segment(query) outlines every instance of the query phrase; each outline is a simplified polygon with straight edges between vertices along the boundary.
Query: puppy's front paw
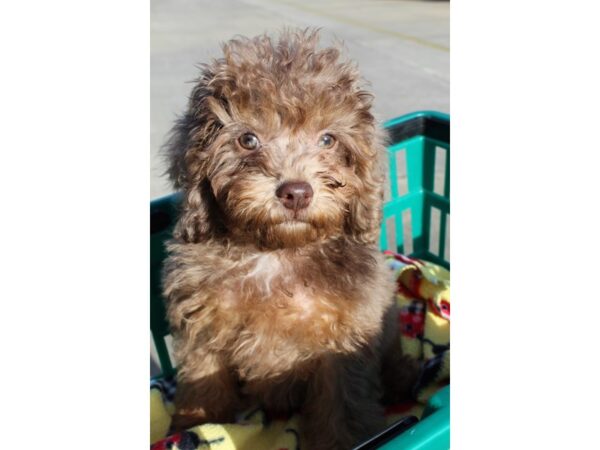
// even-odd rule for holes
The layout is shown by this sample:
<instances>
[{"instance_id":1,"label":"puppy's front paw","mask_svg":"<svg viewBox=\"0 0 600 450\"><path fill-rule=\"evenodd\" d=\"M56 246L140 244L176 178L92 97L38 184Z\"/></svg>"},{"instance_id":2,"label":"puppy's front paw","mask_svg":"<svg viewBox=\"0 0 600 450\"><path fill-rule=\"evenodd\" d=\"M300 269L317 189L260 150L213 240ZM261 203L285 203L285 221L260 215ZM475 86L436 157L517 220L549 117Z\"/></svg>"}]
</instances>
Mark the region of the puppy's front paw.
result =
<instances>
[{"instance_id":1,"label":"puppy's front paw","mask_svg":"<svg viewBox=\"0 0 600 450\"><path fill-rule=\"evenodd\" d=\"M220 408L215 405L213 408L194 407L192 408L176 408L176 409L171 421L171 430L174 432L178 432L183 431L195 426L210 423L230 423L234 421L234 408Z\"/></svg>"},{"instance_id":2,"label":"puppy's front paw","mask_svg":"<svg viewBox=\"0 0 600 450\"><path fill-rule=\"evenodd\" d=\"M385 429L385 420L383 415L365 416L355 419L346 418L349 423L341 422L328 424L326 420L322 421L313 422L306 425L303 431L305 447L310 450L350 450Z\"/></svg>"},{"instance_id":3,"label":"puppy's front paw","mask_svg":"<svg viewBox=\"0 0 600 450\"><path fill-rule=\"evenodd\" d=\"M341 436L343 435L332 436L327 434L331 431L326 429L322 429L315 434L307 435L304 440L305 444L304 448L311 450L352 450L357 445L370 436L366 436L365 439L359 439L353 438L349 435Z\"/></svg>"},{"instance_id":4,"label":"puppy's front paw","mask_svg":"<svg viewBox=\"0 0 600 450\"><path fill-rule=\"evenodd\" d=\"M207 416L202 409L194 411L176 411L172 417L171 424L171 432L180 432L188 429L194 426L201 425L210 421Z\"/></svg>"}]
</instances>

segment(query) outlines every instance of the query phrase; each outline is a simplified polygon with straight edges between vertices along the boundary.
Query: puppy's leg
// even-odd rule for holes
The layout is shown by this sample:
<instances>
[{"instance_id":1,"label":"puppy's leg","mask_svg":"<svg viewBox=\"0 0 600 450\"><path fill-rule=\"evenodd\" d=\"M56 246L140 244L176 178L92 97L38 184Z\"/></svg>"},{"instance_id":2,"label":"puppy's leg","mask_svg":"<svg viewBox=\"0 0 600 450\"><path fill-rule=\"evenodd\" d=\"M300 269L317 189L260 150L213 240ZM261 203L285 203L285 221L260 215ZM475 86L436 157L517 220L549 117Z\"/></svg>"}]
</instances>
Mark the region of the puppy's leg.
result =
<instances>
[{"instance_id":1,"label":"puppy's leg","mask_svg":"<svg viewBox=\"0 0 600 450\"><path fill-rule=\"evenodd\" d=\"M309 385L308 393L302 413L303 426L302 430L307 448L314 450L349 450L362 441L382 430L385 426L383 408L378 401L381 394L379 368L374 356L371 358L360 356L329 357L321 363Z\"/></svg>"},{"instance_id":2,"label":"puppy's leg","mask_svg":"<svg viewBox=\"0 0 600 450\"><path fill-rule=\"evenodd\" d=\"M175 413L172 419L172 428L177 432L199 424L211 422L216 423L233 421L236 408L239 404L239 399L236 382L232 373L223 364L218 355L210 353L196 351L182 362L179 368L175 398Z\"/></svg>"},{"instance_id":3,"label":"puppy's leg","mask_svg":"<svg viewBox=\"0 0 600 450\"><path fill-rule=\"evenodd\" d=\"M401 339L399 327L397 322L398 310L395 305L391 305L386 312L384 319L382 339L382 379L385 394L383 400L384 404L396 404L409 399L413 396L413 391L418 379L420 366L417 360L403 353L401 345Z\"/></svg>"},{"instance_id":4,"label":"puppy's leg","mask_svg":"<svg viewBox=\"0 0 600 450\"><path fill-rule=\"evenodd\" d=\"M389 348L385 355L382 370L382 379L385 393L383 400L384 404L391 405L412 399L415 395L413 394L418 379L420 366L417 360L410 356L403 353L399 341Z\"/></svg>"}]
</instances>

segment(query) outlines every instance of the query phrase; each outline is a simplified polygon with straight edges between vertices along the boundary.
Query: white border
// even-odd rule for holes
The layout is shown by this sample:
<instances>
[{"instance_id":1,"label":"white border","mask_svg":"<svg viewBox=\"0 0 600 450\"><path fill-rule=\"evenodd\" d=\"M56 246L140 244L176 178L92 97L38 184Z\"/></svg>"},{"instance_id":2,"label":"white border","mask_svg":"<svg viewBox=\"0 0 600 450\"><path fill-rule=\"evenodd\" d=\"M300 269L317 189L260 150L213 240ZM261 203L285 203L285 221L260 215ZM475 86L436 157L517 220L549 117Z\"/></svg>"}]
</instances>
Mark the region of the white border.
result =
<instances>
[{"instance_id":1,"label":"white border","mask_svg":"<svg viewBox=\"0 0 600 450\"><path fill-rule=\"evenodd\" d=\"M597 62L599 36L598 13L580 2L473 2L451 0L452 223L452 320L452 449L589 449L598 447L600 440L597 434L598 374L598 271L600 216L598 211L598 121L600 66Z\"/></svg>"},{"instance_id":2,"label":"white border","mask_svg":"<svg viewBox=\"0 0 600 450\"><path fill-rule=\"evenodd\" d=\"M2 205L2 320L1 332L2 351L3 447L84 448L88 449L141 448L148 446L148 332L149 312L148 300L149 103L149 4L106 0L101 2L51 1L10 2L2 8L0 27L3 62L1 89L2 148L0 154Z\"/></svg>"}]
</instances>

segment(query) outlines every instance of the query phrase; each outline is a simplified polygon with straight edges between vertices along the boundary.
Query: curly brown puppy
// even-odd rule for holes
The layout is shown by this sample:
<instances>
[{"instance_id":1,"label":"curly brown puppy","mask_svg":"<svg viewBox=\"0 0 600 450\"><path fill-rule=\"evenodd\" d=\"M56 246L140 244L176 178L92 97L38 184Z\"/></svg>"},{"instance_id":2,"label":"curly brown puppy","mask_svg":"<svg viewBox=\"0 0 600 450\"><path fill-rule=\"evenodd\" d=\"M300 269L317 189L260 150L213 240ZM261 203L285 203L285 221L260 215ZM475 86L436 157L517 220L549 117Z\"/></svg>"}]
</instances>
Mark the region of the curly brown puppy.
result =
<instances>
[{"instance_id":1,"label":"curly brown puppy","mask_svg":"<svg viewBox=\"0 0 600 450\"><path fill-rule=\"evenodd\" d=\"M174 334L178 379L173 426L179 429L206 422L231 422L235 412L259 401L267 410L281 413L301 411L303 439L308 450L348 449L384 427L381 378L382 363L393 360L394 396L405 396L414 377L414 366L400 355L393 314L384 315L392 308L394 287L377 246L381 218L383 177L379 161L386 147L371 112L372 95L362 89L355 65L342 61L336 48L317 49L318 32L286 30L275 40L265 36L233 39L223 46L224 57L204 66L185 113L176 124L167 147L170 160L169 176L183 193L183 204L165 267L164 290L168 303L168 317Z\"/></svg>"}]
</instances>

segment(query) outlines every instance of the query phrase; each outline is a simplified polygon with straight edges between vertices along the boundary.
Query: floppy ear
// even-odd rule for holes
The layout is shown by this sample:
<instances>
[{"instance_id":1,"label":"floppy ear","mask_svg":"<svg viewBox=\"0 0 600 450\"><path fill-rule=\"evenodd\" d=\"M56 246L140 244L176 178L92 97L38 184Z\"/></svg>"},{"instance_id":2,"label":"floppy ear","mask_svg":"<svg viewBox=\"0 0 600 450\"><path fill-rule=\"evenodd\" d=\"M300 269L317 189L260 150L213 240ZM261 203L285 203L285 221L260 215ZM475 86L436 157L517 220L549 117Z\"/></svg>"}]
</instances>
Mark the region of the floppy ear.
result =
<instances>
[{"instance_id":1,"label":"floppy ear","mask_svg":"<svg viewBox=\"0 0 600 450\"><path fill-rule=\"evenodd\" d=\"M387 138L383 131L377 131L370 145L370 156L357 163L356 170L362 184L350 204L350 214L348 220L349 230L357 241L367 244L377 244L382 220L384 174L383 165L383 160L386 151L385 142Z\"/></svg>"},{"instance_id":2,"label":"floppy ear","mask_svg":"<svg viewBox=\"0 0 600 450\"><path fill-rule=\"evenodd\" d=\"M187 242L198 242L221 227L221 222L217 205L206 175L206 167L208 159L207 149L214 141L223 126L211 107L215 102L209 83L214 76L212 71L205 67L202 75L193 91L189 101L187 111L177 119L164 149L168 162L168 168L167 173L175 188L182 191L183 195L181 215L174 232L175 238L182 239Z\"/></svg>"}]
</instances>

